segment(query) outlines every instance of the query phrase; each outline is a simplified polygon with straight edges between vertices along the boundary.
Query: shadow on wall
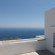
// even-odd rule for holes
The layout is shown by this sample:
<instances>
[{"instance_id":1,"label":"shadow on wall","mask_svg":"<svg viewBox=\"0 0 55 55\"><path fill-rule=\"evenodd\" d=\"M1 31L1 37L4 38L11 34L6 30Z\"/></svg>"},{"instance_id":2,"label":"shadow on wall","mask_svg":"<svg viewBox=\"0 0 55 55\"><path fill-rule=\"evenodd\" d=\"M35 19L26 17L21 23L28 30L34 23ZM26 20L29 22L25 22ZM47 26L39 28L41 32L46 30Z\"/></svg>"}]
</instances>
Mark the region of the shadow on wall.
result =
<instances>
[{"instance_id":1,"label":"shadow on wall","mask_svg":"<svg viewBox=\"0 0 55 55\"><path fill-rule=\"evenodd\" d=\"M55 55L55 54L54 54L47 50L40 50L42 51L37 51L38 55Z\"/></svg>"}]
</instances>

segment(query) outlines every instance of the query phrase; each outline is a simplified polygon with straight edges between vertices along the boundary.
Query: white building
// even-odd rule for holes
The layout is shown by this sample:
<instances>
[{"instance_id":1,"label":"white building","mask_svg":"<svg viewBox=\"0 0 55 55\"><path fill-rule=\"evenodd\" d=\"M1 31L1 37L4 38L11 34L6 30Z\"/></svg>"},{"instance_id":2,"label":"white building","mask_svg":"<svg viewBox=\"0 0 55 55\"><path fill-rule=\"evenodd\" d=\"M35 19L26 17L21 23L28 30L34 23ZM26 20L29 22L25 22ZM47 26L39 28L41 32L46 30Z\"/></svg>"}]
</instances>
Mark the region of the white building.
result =
<instances>
[{"instance_id":1,"label":"white building","mask_svg":"<svg viewBox=\"0 0 55 55\"><path fill-rule=\"evenodd\" d=\"M14 40L0 41L0 55L17 55L30 52L35 52L41 50L48 50L53 53L55 53L55 8L52 9L47 11L46 10L45 17L45 37L41 36L36 37L38 38L26 39ZM29 53L29 55L30 55L30 54ZM35 55L35 54L34 53L34 55ZM37 54L36 53L36 55L37 55Z\"/></svg>"},{"instance_id":2,"label":"white building","mask_svg":"<svg viewBox=\"0 0 55 55\"><path fill-rule=\"evenodd\" d=\"M52 52L55 53L55 8L54 8L52 9L51 9L47 11L46 10L45 17L45 35L47 44L45 45L47 45L47 49Z\"/></svg>"}]
</instances>

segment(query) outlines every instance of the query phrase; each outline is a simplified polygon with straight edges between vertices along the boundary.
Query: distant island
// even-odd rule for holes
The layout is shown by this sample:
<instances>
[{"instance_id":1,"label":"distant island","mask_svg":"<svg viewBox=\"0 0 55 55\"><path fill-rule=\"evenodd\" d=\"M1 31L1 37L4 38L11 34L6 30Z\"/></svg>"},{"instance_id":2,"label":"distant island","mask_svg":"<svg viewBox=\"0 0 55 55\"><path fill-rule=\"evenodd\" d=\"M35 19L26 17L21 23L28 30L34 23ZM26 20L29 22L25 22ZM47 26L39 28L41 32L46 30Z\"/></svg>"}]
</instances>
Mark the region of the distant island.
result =
<instances>
[{"instance_id":1,"label":"distant island","mask_svg":"<svg viewBox=\"0 0 55 55\"><path fill-rule=\"evenodd\" d=\"M9 40L17 40L22 38L3 38L5 39L0 39L0 41Z\"/></svg>"}]
</instances>

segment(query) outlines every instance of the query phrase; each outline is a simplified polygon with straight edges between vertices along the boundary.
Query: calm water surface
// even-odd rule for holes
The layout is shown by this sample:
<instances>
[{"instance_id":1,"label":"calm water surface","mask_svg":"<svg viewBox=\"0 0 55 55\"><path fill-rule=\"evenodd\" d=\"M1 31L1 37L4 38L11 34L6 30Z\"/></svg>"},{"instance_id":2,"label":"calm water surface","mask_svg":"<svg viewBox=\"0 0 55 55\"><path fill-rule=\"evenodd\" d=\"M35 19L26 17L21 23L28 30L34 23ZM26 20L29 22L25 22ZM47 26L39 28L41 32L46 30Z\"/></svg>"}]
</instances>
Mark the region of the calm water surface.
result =
<instances>
[{"instance_id":1,"label":"calm water surface","mask_svg":"<svg viewBox=\"0 0 55 55\"><path fill-rule=\"evenodd\" d=\"M24 39L31 38L35 38L35 36L42 35L44 35L44 29L37 29L31 28L33 29L29 28L31 29L27 28L29 29L19 28L10 28L4 29L6 28L1 29L0 27L0 39L5 38L16 38L16 37Z\"/></svg>"}]
</instances>

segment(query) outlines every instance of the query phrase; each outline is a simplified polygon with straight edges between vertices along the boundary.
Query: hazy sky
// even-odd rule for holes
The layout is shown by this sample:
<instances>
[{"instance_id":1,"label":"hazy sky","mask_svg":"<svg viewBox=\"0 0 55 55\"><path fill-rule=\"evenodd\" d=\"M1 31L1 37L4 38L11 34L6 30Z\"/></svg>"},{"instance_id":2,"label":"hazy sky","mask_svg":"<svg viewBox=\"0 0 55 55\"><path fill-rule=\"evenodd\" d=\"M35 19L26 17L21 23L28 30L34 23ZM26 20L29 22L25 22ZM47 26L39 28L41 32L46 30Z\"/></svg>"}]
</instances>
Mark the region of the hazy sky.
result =
<instances>
[{"instance_id":1,"label":"hazy sky","mask_svg":"<svg viewBox=\"0 0 55 55\"><path fill-rule=\"evenodd\" d=\"M51 9L51 8L55 8L55 0L0 0L0 28L4 27L2 28L6 27L4 28L44 28L44 22L45 16L44 18L45 11Z\"/></svg>"}]
</instances>

